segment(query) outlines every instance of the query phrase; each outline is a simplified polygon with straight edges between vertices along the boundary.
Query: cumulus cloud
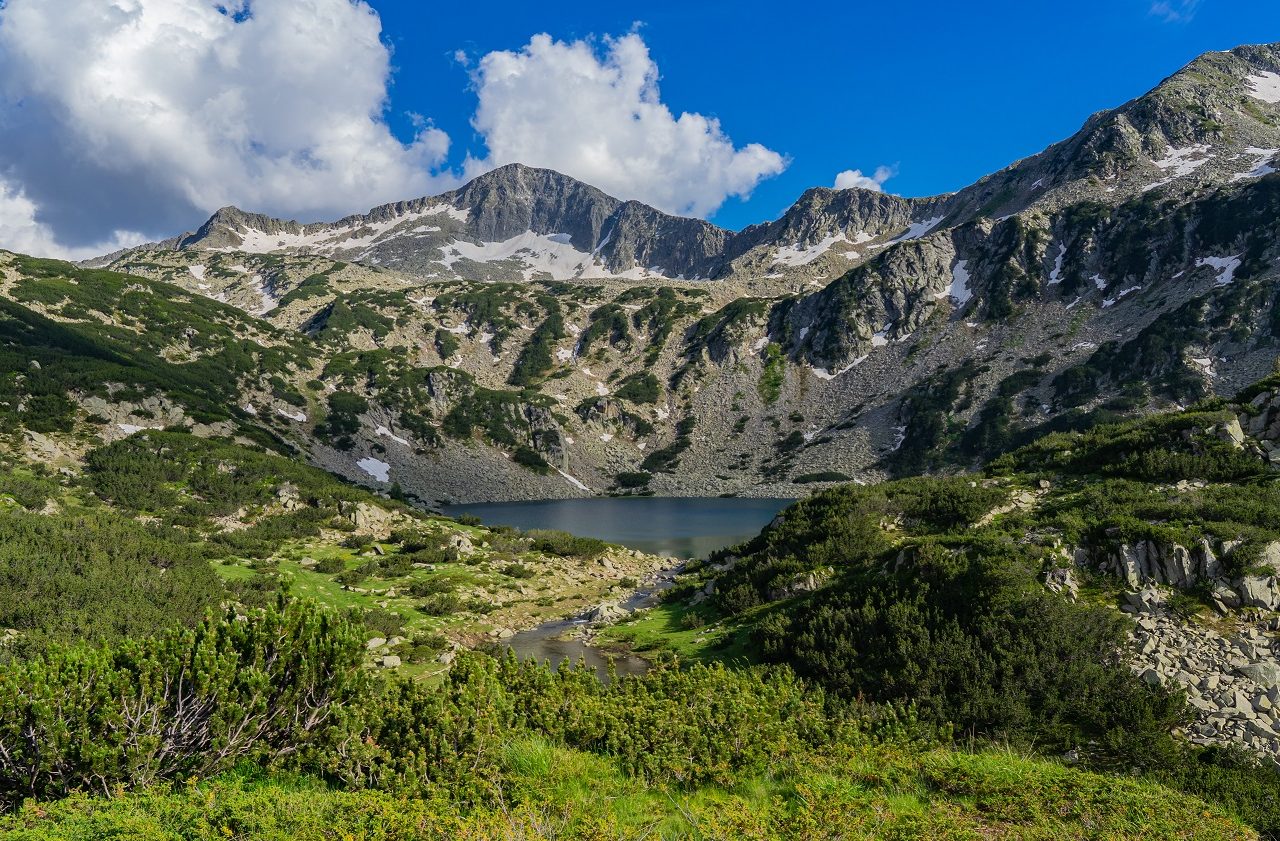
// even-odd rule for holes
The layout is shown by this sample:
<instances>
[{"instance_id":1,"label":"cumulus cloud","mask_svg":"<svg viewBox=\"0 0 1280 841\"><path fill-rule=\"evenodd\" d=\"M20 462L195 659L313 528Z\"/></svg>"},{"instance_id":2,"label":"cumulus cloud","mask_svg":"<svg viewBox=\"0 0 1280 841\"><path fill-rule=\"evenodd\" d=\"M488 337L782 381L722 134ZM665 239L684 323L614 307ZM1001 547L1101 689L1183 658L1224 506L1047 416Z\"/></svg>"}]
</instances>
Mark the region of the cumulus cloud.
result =
<instances>
[{"instance_id":1,"label":"cumulus cloud","mask_svg":"<svg viewBox=\"0 0 1280 841\"><path fill-rule=\"evenodd\" d=\"M304 221L336 218L377 204L441 192L476 174L510 162L555 168L623 198L641 200L672 212L709 216L730 196L746 197L761 180L784 171L787 160L759 144L735 145L714 118L695 113L674 114L660 99L657 68L639 35L565 43L540 34L519 50L491 52L476 61L460 51L455 58L472 78L478 104L472 121L488 152L449 170L450 138L423 115L408 114L414 137L405 143L385 123L392 60L375 10L360 0L0 0L0 247L77 258L177 233L225 204Z\"/></svg>"},{"instance_id":2,"label":"cumulus cloud","mask_svg":"<svg viewBox=\"0 0 1280 841\"><path fill-rule=\"evenodd\" d=\"M411 143L401 143L382 120L391 65L376 13L362 0L240 0L219 6L205 0L10 0L0 5L0 159L8 173L5 191L6 227L0 230L0 247L56 231L61 252L128 237L122 230L167 231L232 202L267 213L322 218L455 185L457 179L433 174L447 155L449 138L426 122Z\"/></svg>"},{"instance_id":3,"label":"cumulus cloud","mask_svg":"<svg viewBox=\"0 0 1280 841\"><path fill-rule=\"evenodd\" d=\"M136 232L117 231L111 239L78 247L70 247L61 242L49 226L38 221L36 205L20 190L0 179L0 247L19 253L38 255L54 255L74 260L84 259L109 253L144 242L146 237Z\"/></svg>"},{"instance_id":4,"label":"cumulus cloud","mask_svg":"<svg viewBox=\"0 0 1280 841\"><path fill-rule=\"evenodd\" d=\"M1150 7L1149 13L1169 23L1185 23L1190 21L1195 15L1202 0L1155 0Z\"/></svg>"},{"instance_id":5,"label":"cumulus cloud","mask_svg":"<svg viewBox=\"0 0 1280 841\"><path fill-rule=\"evenodd\" d=\"M834 189L840 190L854 188L859 188L878 192L882 191L884 182L896 174L896 169L885 166L878 166L872 175L864 175L860 169L844 170L837 174L834 184Z\"/></svg>"},{"instance_id":6,"label":"cumulus cloud","mask_svg":"<svg viewBox=\"0 0 1280 841\"><path fill-rule=\"evenodd\" d=\"M467 162L468 175L511 162L556 169L622 198L639 200L669 212L705 216L711 214L730 196L747 197L761 180L781 173L788 163L783 156L757 143L736 147L715 118L686 112L676 116L660 99L657 68L644 41L635 33L603 40L601 53L588 41L561 42L541 33L518 51L493 51L480 59L472 74L479 103L472 125L484 137L489 156Z\"/></svg>"}]
</instances>

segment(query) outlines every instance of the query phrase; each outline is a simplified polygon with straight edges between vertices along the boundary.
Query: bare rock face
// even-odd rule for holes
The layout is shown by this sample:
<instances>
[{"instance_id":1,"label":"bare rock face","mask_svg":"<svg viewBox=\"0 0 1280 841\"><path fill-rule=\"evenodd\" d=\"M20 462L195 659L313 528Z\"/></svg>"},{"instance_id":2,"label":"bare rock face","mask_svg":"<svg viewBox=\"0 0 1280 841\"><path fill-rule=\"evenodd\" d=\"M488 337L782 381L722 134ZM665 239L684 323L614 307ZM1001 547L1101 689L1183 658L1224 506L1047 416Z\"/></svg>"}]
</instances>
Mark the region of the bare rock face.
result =
<instances>
[{"instance_id":1,"label":"bare rock face","mask_svg":"<svg viewBox=\"0 0 1280 841\"><path fill-rule=\"evenodd\" d=\"M1175 543L1164 545L1149 541L1121 544L1102 553L1086 550L1086 558L1095 558L1098 568L1123 578L1130 587L1139 587L1146 583L1166 584L1181 589L1190 588L1200 582L1216 579L1220 574L1221 566L1217 555L1207 540L1202 540L1200 544L1190 549Z\"/></svg>"},{"instance_id":2,"label":"bare rock face","mask_svg":"<svg viewBox=\"0 0 1280 841\"><path fill-rule=\"evenodd\" d=\"M1244 576L1234 581L1234 588L1240 597L1241 606L1270 610L1280 609L1280 580L1275 576Z\"/></svg>"},{"instance_id":3,"label":"bare rock face","mask_svg":"<svg viewBox=\"0 0 1280 841\"><path fill-rule=\"evenodd\" d=\"M914 200L862 190L809 189L777 220L734 232L620 199L556 172L516 165L499 168L450 193L389 204L333 222L302 224L226 208L197 231L106 262L241 307L277 328L324 336L346 352L383 353L395 364L354 388L373 404L361 442L390 444L386 458L404 492L431 501L572 496L610 487L622 474L652 473L651 492L678 495L784 495L796 492L795 478L827 474L866 480L980 463L1011 438L1118 402L1137 414L1215 394L1230 396L1271 369L1280 293L1280 190L1280 104L1257 97L1251 81L1280 68L1280 45L1206 54L1141 97L1089 119L1074 136L952 194ZM1110 562L1135 587L1145 578L1172 584L1219 577L1197 546L1131 549ZM1211 433L1280 467L1280 403L1269 393ZM442 420L481 391L504 391L500 438L451 431ZM642 371L654 374L661 392L654 404L582 407L614 382ZM315 461L335 470L355 470L299 426L288 434ZM511 377L536 337L549 363L531 379ZM530 447L564 475L514 461L517 447ZM656 288L670 296L665 309L644 295ZM550 300L564 329L534 333L552 321ZM274 298L280 313L243 303ZM193 352L187 341L174 341L175 360Z\"/></svg>"},{"instance_id":4,"label":"bare rock face","mask_svg":"<svg viewBox=\"0 0 1280 841\"><path fill-rule=\"evenodd\" d=\"M396 513L368 503L361 502L353 504L345 504L342 510L344 515L348 519L358 532L371 535L376 539L385 539L389 536L391 531L400 520L400 516Z\"/></svg>"}]
</instances>

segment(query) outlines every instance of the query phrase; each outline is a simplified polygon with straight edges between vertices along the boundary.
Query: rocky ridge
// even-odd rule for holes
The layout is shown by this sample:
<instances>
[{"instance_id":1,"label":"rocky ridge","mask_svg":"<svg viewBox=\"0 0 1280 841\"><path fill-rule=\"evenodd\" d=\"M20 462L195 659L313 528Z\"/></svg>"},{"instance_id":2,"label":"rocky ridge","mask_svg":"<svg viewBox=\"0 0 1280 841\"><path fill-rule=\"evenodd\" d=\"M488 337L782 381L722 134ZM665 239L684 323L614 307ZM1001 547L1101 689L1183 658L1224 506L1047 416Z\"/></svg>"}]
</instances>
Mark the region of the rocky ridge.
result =
<instances>
[{"instance_id":1,"label":"rocky ridge","mask_svg":"<svg viewBox=\"0 0 1280 841\"><path fill-rule=\"evenodd\" d=\"M507 392L525 404L513 439L414 432L411 408L390 396L384 377L350 384L372 403L350 455L327 451L306 423L289 431L320 462L364 480L353 464L368 456L390 463L395 480L438 499L524 498L612 491L620 475L648 473L652 493L788 495L828 474L863 479L972 464L1040 431L1084 425L1096 418L1167 409L1212 393L1227 395L1266 374L1280 347L1278 276L1280 108L1266 82L1280 70L1280 48L1264 45L1205 55L1132 102L1092 117L1076 135L952 195L913 200L859 190L810 190L777 221L732 233L614 199L556 173L515 166L496 170L451 194L392 205L330 225L296 225L227 210L198 232L109 260L111 267L160 279L261 312L260 277L278 304L259 317L321 340L317 361L349 354L391 355L422 371L446 367L470 376L430 399L432 428L477 389ZM612 396L623 381L647 373L657 380L656 400L639 404ZM511 459L517 446L530 447L568 476L532 473ZM657 300L667 289L684 299L677 306ZM608 401L599 411L577 411L587 400ZM379 428L413 444L404 453ZM528 375L530 354L543 359Z\"/></svg>"}]
</instances>

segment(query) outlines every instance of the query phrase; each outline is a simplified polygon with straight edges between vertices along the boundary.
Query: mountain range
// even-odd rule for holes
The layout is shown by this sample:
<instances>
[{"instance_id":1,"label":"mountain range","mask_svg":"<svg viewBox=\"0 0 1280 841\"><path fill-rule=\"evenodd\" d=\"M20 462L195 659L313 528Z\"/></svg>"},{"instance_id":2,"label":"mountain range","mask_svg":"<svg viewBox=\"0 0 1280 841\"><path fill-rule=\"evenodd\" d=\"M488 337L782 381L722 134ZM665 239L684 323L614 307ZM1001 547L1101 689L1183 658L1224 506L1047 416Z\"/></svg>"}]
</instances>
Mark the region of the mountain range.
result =
<instances>
[{"instance_id":1,"label":"mountain range","mask_svg":"<svg viewBox=\"0 0 1280 841\"><path fill-rule=\"evenodd\" d=\"M1091 117L1075 135L953 194L911 199L860 189L810 189L777 220L735 232L616 198L559 173L516 165L498 168L449 193L387 205L333 222L301 224L224 207L196 231L84 264L168 283L246 312L252 332L277 331L297 350L297 361L239 375L228 392L234 423L262 426L316 463L383 489L393 484L430 502L611 493L786 495L811 482L862 479L971 464L1032 435L1227 394L1267 373L1279 352L1280 304L1275 291L1280 216L1280 45L1263 45L1204 55L1137 99ZM14 294L12 270L8 293L46 317L108 324L119 318L109 308L97 309ZM115 400L105 414L117 430L147 425L131 404ZM176 418L173 395L150 393Z\"/></svg>"}]
</instances>

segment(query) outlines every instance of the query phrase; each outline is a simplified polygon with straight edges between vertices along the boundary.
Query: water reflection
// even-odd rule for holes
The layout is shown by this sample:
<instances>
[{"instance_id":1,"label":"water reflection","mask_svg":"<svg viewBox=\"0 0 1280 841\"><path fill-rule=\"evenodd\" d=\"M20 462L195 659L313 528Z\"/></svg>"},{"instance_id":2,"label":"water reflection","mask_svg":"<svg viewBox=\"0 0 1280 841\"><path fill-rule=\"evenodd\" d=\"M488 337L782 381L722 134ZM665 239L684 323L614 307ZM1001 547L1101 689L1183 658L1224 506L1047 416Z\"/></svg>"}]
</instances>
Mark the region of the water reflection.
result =
<instances>
[{"instance_id":1,"label":"water reflection","mask_svg":"<svg viewBox=\"0 0 1280 841\"><path fill-rule=\"evenodd\" d=\"M780 499L639 497L574 499L511 503L486 503L450 506L444 512L452 516L472 514L488 525L508 525L524 530L538 528L560 530L583 536L594 537L653 554L682 558L698 557L753 537L783 508L794 500Z\"/></svg>"}]
</instances>

